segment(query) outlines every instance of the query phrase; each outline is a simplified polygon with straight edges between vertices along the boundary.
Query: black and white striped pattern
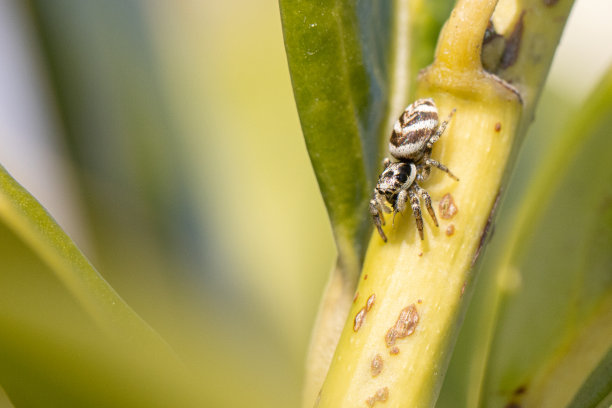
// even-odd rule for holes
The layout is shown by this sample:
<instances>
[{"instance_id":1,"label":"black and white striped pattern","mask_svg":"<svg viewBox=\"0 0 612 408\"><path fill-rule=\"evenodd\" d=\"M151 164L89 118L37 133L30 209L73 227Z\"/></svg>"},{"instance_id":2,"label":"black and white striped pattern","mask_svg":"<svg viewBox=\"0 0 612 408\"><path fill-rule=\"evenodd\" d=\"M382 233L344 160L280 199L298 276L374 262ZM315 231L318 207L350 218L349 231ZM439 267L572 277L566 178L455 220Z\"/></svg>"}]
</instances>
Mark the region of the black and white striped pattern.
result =
<instances>
[{"instance_id":1,"label":"black and white striped pattern","mask_svg":"<svg viewBox=\"0 0 612 408\"><path fill-rule=\"evenodd\" d=\"M416 222L416 226L421 240L424 240L424 226L420 201L424 200L426 209L437 228L438 224L431 197L418 183L424 181L428 178L431 167L435 167L445 172L451 177L458 181L458 179L446 166L431 158L432 148L442 135L454 113L455 109L450 112L448 119L439 124L437 108L432 99L421 99L408 106L394 125L389 144L390 153L399 162L392 162L387 157L383 162L384 169L379 178L369 205L370 213L380 236L386 242L387 238L382 227L385 223L384 213L393 213L393 220L398 212L403 213L409 201Z\"/></svg>"},{"instance_id":2,"label":"black and white striped pattern","mask_svg":"<svg viewBox=\"0 0 612 408\"><path fill-rule=\"evenodd\" d=\"M395 124L390 139L389 146L389 150L392 156L399 160L404 160L419 161L426 149L427 142L435 133L438 127L438 112L435 104L433 100L429 98L427 99L419 99L407 107Z\"/></svg>"}]
</instances>

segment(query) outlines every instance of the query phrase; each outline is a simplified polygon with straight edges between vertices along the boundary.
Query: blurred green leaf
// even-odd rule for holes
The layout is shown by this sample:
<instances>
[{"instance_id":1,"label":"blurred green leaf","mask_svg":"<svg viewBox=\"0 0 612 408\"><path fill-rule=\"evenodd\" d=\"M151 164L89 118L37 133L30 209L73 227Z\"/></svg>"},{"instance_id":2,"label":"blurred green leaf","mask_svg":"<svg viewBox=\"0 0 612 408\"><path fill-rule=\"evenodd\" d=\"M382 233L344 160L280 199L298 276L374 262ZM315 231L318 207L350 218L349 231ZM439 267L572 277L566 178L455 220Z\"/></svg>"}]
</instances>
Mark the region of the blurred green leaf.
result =
<instances>
[{"instance_id":1,"label":"blurred green leaf","mask_svg":"<svg viewBox=\"0 0 612 408\"><path fill-rule=\"evenodd\" d=\"M0 247L2 262L0 286L0 380L11 400L24 406L133 406L136 402L149 406L166 406L171 402L197 400L197 394L191 390L186 370L170 348L117 294L97 272L44 208L0 166Z\"/></svg>"},{"instance_id":2,"label":"blurred green leaf","mask_svg":"<svg viewBox=\"0 0 612 408\"><path fill-rule=\"evenodd\" d=\"M581 333L595 317L602 313L601 307L612 295L612 183L612 163L609 159L612 147L609 131L612 126L612 70L610 70L576 116L568 131L541 170L528 191L514 224L507 256L500 265L500 288L502 295L496 332L493 340L484 403L490 403L500 391L510 393L522 387L526 388L523 398L529 398L528 393L543 392L532 389L544 384L531 384L532 380L544 382L541 371L567 353L569 345L578 340ZM580 384L582 369L588 370L589 358L584 358L585 367L573 367L575 377L568 374L567 384L556 384L566 392ZM591 340L602 336L603 344L612 342L604 327L588 329Z\"/></svg>"},{"instance_id":3,"label":"blurred green leaf","mask_svg":"<svg viewBox=\"0 0 612 408\"><path fill-rule=\"evenodd\" d=\"M311 173L287 171L255 206L246 206L243 198L261 193L261 181L275 176L279 148L283 153L282 162L303 168L291 157L304 154L300 143L275 143L296 120L279 109L288 99L276 88L283 70L278 14L275 3L262 7L243 1L237 16L233 4L172 4L117 0L92 1L60 0L53 2L26 0L43 55L43 74L48 73L81 196L76 199L84 206L88 236L87 254L121 296L175 348L182 358L204 378L201 387L224 401L210 406L276 405L286 406L298 396L303 355L312 309L299 300L308 298L308 287L319 287L310 274L286 273L287 267L312 268L294 256L292 250L309 259L309 247L298 244L301 234L274 236L275 227L259 231L258 224L268 226L272 218L290 232L295 224L282 220L302 213L303 195L309 193L300 180ZM231 29L223 20L230 16L242 29ZM234 40L242 31L252 33L248 41ZM244 106L241 120L234 121L237 105ZM210 62L218 48L231 51ZM271 398L269 388L280 387L285 391ZM327 265L328 253L316 252ZM244 393L231 393L239 382ZM251 61L248 70L236 62ZM253 376L265 366L266 376ZM279 200L276 195L282 194L289 200ZM227 134L237 135L229 143Z\"/></svg>"},{"instance_id":4,"label":"blurred green leaf","mask_svg":"<svg viewBox=\"0 0 612 408\"><path fill-rule=\"evenodd\" d=\"M410 56L410 100L414 99L414 92L419 71L432 63L434 59L434 54L439 34L443 25L448 18L455 2L451 0L440 0L436 1L420 0L408 0L408 16L410 20L409 26Z\"/></svg>"},{"instance_id":5,"label":"blurred green leaf","mask_svg":"<svg viewBox=\"0 0 612 408\"><path fill-rule=\"evenodd\" d=\"M38 0L27 0L28 11L44 58L43 73L48 75L67 147L80 195L77 200L83 207L91 244L91 255L105 272L106 276L130 303L146 307L146 302L130 283L140 281L177 281L177 277L191 273L184 265L200 265L204 260L218 256L218 252L208 248L201 231L190 181L181 133L163 86L161 68L147 16L154 9L141 2L116 0L98 1L59 0L52 3Z\"/></svg>"},{"instance_id":6,"label":"blurred green leaf","mask_svg":"<svg viewBox=\"0 0 612 408\"><path fill-rule=\"evenodd\" d=\"M567 408L609 408L612 404L612 346L606 354L586 380L572 401Z\"/></svg>"},{"instance_id":7,"label":"blurred green leaf","mask_svg":"<svg viewBox=\"0 0 612 408\"><path fill-rule=\"evenodd\" d=\"M563 138L549 138L548 153L544 149L536 174L526 190L523 201L516 207L505 206L502 225L483 266L483 276L477 285L475 298L466 317L466 325L461 333L448 377L438 406L503 406L508 403L523 406L565 406L612 343L610 305L612 301L612 196L612 164L609 159L612 147L609 131L612 125L612 69L580 110L573 112Z\"/></svg>"}]
</instances>

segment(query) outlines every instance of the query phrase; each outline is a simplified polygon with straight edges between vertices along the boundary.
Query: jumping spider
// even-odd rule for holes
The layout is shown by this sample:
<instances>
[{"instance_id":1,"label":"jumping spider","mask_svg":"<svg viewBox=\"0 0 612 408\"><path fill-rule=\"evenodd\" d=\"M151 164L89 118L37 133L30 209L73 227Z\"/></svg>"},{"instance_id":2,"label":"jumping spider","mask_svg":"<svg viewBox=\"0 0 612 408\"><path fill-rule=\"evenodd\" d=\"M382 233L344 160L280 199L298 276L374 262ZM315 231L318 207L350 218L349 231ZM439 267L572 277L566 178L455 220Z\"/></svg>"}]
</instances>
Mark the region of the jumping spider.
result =
<instances>
[{"instance_id":1,"label":"jumping spider","mask_svg":"<svg viewBox=\"0 0 612 408\"><path fill-rule=\"evenodd\" d=\"M437 109L433 99L418 99L406 108L394 126L389 143L389 152L399 162L392 162L386 157L383 162L384 169L379 178L369 205L371 215L381 237L386 243L387 239L381 225L385 224L383 213L391 213L390 205L393 211L393 218L399 212L403 212L409 199L421 240L424 240L420 200L422 198L435 225L439 226L437 220L429 194L416 183L427 179L432 166L446 172L449 176L458 181L457 177L445 166L430 157L433 145L440 138L456 109L452 111L446 120L439 124Z\"/></svg>"}]
</instances>

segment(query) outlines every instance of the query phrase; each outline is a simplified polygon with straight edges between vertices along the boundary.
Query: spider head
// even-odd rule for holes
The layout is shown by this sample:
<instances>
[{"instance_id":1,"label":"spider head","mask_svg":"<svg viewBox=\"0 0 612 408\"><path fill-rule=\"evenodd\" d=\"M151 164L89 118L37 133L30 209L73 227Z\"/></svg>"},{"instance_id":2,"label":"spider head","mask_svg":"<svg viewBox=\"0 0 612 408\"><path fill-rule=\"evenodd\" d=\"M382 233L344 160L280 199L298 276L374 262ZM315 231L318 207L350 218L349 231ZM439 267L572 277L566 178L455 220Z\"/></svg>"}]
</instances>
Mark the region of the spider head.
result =
<instances>
[{"instance_id":1,"label":"spider head","mask_svg":"<svg viewBox=\"0 0 612 408\"><path fill-rule=\"evenodd\" d=\"M413 163L401 162L396 163L390 163L381 174L376 185L376 191L381 195L385 196L389 202L394 196L397 195L402 188L406 188L412 184L416 176L416 168Z\"/></svg>"}]
</instances>

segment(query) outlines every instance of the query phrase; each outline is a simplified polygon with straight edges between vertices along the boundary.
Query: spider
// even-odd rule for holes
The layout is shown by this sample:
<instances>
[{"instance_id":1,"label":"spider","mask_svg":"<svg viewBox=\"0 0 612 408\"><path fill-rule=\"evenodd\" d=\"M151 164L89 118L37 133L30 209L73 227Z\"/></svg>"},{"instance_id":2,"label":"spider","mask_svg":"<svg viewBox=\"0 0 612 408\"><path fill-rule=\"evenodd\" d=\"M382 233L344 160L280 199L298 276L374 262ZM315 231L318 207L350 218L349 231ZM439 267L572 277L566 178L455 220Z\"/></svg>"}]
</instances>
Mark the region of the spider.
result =
<instances>
[{"instance_id":1,"label":"spider","mask_svg":"<svg viewBox=\"0 0 612 408\"><path fill-rule=\"evenodd\" d=\"M453 109L446 120L439 124L437 108L433 100L429 98L417 100L406 108L394 126L389 143L389 152L398 162L391 162L390 158L385 158L383 162L384 169L378 180L373 196L369 204L369 209L377 229L384 242L388 242L382 226L386 224L382 213L389 213L393 210L393 220L398 212L403 212L409 199L421 240L424 239L420 200L424 200L426 207L437 228L438 222L432 205L431 196L416 182L421 182L427 179L430 173L431 167L435 167L445 172L455 180L459 180L447 167L430 157L433 145L441 136L456 109Z\"/></svg>"}]
</instances>

